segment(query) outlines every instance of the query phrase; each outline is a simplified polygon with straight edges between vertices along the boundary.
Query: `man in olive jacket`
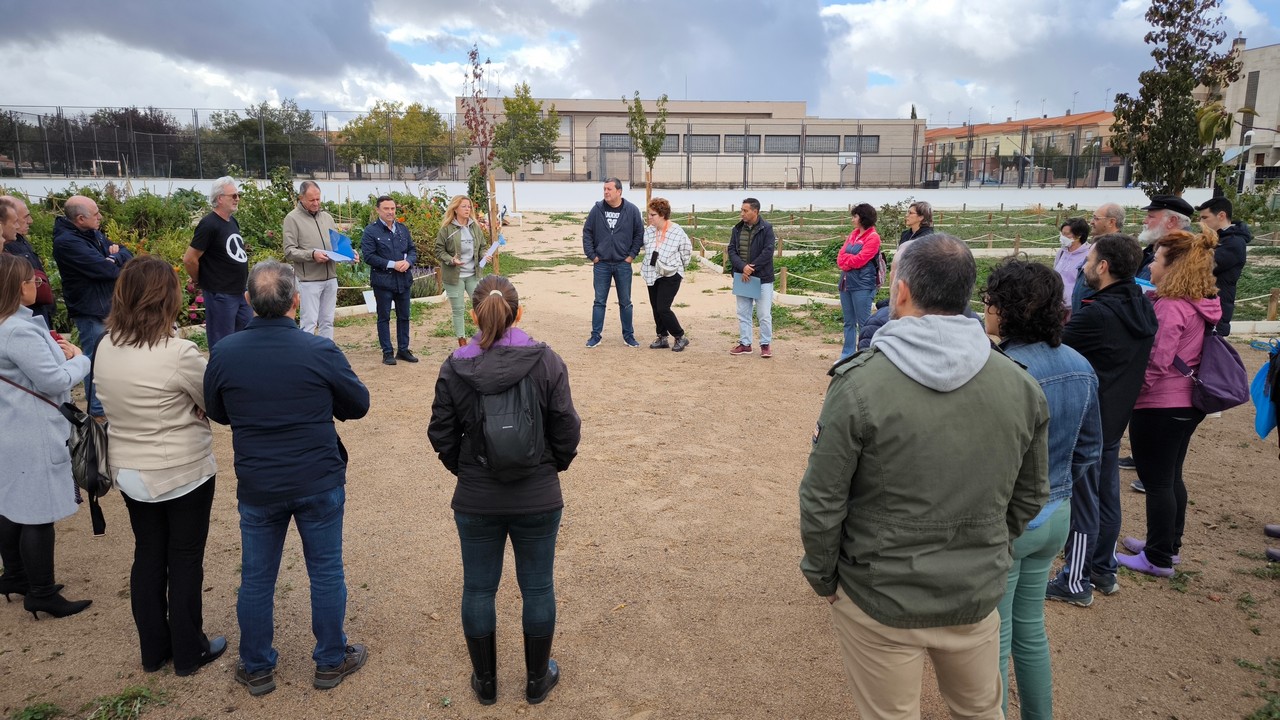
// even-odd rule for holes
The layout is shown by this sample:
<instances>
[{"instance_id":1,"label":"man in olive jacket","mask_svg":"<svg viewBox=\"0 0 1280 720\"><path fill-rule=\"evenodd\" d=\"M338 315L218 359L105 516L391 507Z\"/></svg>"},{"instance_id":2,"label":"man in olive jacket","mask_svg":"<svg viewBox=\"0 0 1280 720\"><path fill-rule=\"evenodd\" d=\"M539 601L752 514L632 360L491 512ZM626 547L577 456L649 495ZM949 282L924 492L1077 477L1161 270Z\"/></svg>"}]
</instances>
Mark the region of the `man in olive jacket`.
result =
<instances>
[{"instance_id":1,"label":"man in olive jacket","mask_svg":"<svg viewBox=\"0 0 1280 720\"><path fill-rule=\"evenodd\" d=\"M1036 381L1023 368L993 348L980 326L963 315L976 279L976 265L965 243L943 233L914 239L896 256L891 281L891 320L875 335L870 348L837 364L813 438L810 458L799 492L804 557L800 567L815 591L829 602L853 696L863 718L918 715L923 655L932 659L941 693L957 717L1001 718L998 602L1004 593L1012 544L1048 499L1047 402Z\"/></svg>"}]
</instances>

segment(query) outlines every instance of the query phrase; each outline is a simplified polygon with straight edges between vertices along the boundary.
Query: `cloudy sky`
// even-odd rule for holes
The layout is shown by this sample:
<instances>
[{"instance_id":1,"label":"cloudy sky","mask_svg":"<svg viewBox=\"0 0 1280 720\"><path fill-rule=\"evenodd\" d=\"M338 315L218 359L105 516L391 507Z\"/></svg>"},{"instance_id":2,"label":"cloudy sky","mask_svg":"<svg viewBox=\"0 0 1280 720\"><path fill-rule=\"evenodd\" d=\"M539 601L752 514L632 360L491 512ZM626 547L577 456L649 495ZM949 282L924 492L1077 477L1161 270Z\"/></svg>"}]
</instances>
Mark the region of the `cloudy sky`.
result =
<instances>
[{"instance_id":1,"label":"cloudy sky","mask_svg":"<svg viewBox=\"0 0 1280 720\"><path fill-rule=\"evenodd\" d=\"M442 2L438 0L312 0L306 3L245 0L193 3L158 0L105 3L100 0L48 0L9 6L0 47L8 69L3 106L155 106L169 108L235 108L289 97L314 110L363 110L379 99L418 101L451 113L455 96L463 94L466 52L474 42L491 61L491 92L501 95L523 80L539 97L618 98L638 90L646 99L665 92L673 99L807 101L810 115L868 118L908 117L912 103L931 126L1017 117L1111 108L1114 93L1135 90L1137 74L1153 65L1143 40L1147 0L872 0L842 3L825 0L549 0ZM1223 0L1227 41L1242 32L1251 47L1280 43L1280 0Z\"/></svg>"}]
</instances>

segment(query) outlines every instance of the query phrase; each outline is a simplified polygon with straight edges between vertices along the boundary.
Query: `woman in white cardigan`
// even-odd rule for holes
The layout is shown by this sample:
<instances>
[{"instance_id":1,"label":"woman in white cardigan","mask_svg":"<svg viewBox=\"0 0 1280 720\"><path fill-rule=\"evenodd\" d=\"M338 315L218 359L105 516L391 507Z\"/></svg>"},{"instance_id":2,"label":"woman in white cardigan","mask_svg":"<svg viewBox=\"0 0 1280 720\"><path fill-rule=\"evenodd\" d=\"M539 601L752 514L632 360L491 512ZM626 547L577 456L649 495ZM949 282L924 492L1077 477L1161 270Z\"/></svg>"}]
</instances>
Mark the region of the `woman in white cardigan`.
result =
<instances>
[{"instance_id":1,"label":"woman in white cardigan","mask_svg":"<svg viewBox=\"0 0 1280 720\"><path fill-rule=\"evenodd\" d=\"M28 260L14 255L0 254L0 452L5 471L0 473L0 559L5 567L0 579L0 591L8 602L10 594L24 595L23 607L39 620L38 611L58 618L79 613L92 601L67 601L60 593L62 586L54 583L55 522L75 513L77 505L67 442L71 426L56 406L70 399L70 389L89 373L91 360L64 339L55 341L47 326L26 307L34 302L38 281Z\"/></svg>"},{"instance_id":2,"label":"woman in white cardigan","mask_svg":"<svg viewBox=\"0 0 1280 720\"><path fill-rule=\"evenodd\" d=\"M664 198L653 198L648 205L648 225L645 230L641 275L647 286L658 337L649 347L653 349L671 348L675 352L683 351L689 343L684 330L671 308L692 254L691 240L679 225L670 221L671 206ZM668 336L674 337L674 344L668 344Z\"/></svg>"},{"instance_id":3,"label":"woman in white cardigan","mask_svg":"<svg viewBox=\"0 0 1280 720\"><path fill-rule=\"evenodd\" d=\"M139 634L143 670L155 673L172 659L175 676L191 675L223 654L227 645L225 637L208 638L203 632L202 613L203 562L217 470L212 450L212 435L204 413L203 379L207 361L193 342L175 337L174 325L182 300L177 274L171 266L155 256L140 256L127 264L117 280L104 336L95 357L95 386L109 421L108 466L127 506L136 543L130 582L132 612Z\"/></svg>"}]
</instances>

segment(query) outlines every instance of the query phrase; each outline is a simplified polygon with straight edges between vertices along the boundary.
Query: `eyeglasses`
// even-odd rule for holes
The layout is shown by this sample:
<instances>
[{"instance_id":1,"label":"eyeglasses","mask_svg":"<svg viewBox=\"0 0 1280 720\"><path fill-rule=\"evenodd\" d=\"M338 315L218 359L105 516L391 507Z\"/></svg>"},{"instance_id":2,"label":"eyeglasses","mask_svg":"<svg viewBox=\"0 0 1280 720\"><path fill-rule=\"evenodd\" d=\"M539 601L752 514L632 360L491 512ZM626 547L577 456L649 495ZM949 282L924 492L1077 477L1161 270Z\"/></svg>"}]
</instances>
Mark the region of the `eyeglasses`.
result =
<instances>
[{"instance_id":1,"label":"eyeglasses","mask_svg":"<svg viewBox=\"0 0 1280 720\"><path fill-rule=\"evenodd\" d=\"M225 196L237 200L241 199L241 194L237 192L237 193L228 194L226 193L222 194Z\"/></svg>"},{"instance_id":2,"label":"eyeglasses","mask_svg":"<svg viewBox=\"0 0 1280 720\"><path fill-rule=\"evenodd\" d=\"M34 277L24 282L30 282L34 284L34 285L38 287L42 285L46 282L43 278L38 277Z\"/></svg>"}]
</instances>

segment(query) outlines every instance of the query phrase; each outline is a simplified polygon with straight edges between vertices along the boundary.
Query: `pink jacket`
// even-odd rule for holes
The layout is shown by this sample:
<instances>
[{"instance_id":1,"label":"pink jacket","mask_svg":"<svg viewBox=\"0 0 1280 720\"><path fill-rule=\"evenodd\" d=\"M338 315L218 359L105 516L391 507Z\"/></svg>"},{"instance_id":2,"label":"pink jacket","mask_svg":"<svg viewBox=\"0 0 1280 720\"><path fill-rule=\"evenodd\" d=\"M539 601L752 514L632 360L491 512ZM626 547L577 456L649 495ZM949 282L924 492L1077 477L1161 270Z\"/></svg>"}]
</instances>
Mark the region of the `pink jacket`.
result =
<instances>
[{"instance_id":1,"label":"pink jacket","mask_svg":"<svg viewBox=\"0 0 1280 720\"><path fill-rule=\"evenodd\" d=\"M881 240L874 227L860 231L854 230L846 241L841 247L837 257L837 266L843 271L849 271L862 268L869 262L874 259L880 250ZM861 248L856 254L848 251L859 243L863 244Z\"/></svg>"},{"instance_id":2,"label":"pink jacket","mask_svg":"<svg viewBox=\"0 0 1280 720\"><path fill-rule=\"evenodd\" d=\"M1192 381L1184 376L1172 365L1176 354L1193 370L1199 366L1207 322L1216 324L1222 317L1220 301L1215 297L1194 302L1179 298L1156 298L1153 308L1159 324L1145 373L1143 386L1134 408L1191 408Z\"/></svg>"}]
</instances>

